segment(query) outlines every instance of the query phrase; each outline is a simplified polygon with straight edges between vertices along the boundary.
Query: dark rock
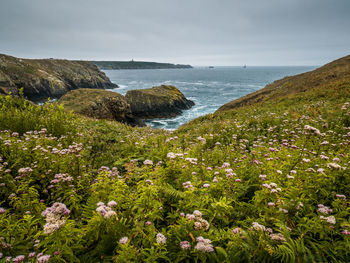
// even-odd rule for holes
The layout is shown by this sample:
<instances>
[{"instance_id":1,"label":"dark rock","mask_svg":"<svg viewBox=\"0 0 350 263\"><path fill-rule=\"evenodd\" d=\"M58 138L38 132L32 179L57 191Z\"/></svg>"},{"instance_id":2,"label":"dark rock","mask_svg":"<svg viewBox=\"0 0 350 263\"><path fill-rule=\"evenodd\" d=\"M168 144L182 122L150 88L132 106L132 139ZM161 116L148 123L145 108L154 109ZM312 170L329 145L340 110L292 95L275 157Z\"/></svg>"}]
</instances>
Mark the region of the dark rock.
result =
<instances>
[{"instance_id":1,"label":"dark rock","mask_svg":"<svg viewBox=\"0 0 350 263\"><path fill-rule=\"evenodd\" d=\"M172 86L162 85L163 86L154 87L149 89L135 90L128 91L125 96L126 100L130 105L132 113L135 117L144 119L161 118L165 118L174 117L182 113L182 110L190 109L194 104L194 102L185 98L185 97L176 87Z\"/></svg>"},{"instance_id":2,"label":"dark rock","mask_svg":"<svg viewBox=\"0 0 350 263\"><path fill-rule=\"evenodd\" d=\"M109 89L119 87L112 83L104 73L98 69L98 67L90 62L84 61L74 61L54 59L22 59L0 54L0 93L7 94L10 92L13 94L17 94L20 88L23 88L24 96L29 100L37 102L43 101L49 98L59 98L66 93L71 90L82 88Z\"/></svg>"}]
</instances>

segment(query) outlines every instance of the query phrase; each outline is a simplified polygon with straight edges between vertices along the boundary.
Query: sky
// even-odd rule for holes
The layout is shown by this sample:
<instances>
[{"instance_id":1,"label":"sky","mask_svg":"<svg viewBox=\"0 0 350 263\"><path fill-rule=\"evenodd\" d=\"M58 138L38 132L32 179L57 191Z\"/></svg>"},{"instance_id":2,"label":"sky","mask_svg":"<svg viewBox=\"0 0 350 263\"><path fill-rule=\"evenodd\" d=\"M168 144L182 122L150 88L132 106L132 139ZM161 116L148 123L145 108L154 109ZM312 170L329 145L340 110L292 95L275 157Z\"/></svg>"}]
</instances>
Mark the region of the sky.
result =
<instances>
[{"instance_id":1,"label":"sky","mask_svg":"<svg viewBox=\"0 0 350 263\"><path fill-rule=\"evenodd\" d=\"M217 66L258 65L262 66L281 65L320 65L350 54L350 0L123 0L0 0L0 53L25 58L58 58L92 60L133 60L166 62L204 66L210 65Z\"/></svg>"}]
</instances>

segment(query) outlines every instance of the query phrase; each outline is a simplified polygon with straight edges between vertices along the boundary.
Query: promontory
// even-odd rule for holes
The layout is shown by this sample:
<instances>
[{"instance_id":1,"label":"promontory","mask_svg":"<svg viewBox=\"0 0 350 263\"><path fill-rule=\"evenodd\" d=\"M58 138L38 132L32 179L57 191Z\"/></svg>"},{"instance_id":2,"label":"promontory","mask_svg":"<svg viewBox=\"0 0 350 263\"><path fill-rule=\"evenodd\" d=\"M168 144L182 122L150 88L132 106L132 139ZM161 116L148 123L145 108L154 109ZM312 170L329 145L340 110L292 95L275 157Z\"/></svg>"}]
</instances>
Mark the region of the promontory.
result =
<instances>
[{"instance_id":1,"label":"promontory","mask_svg":"<svg viewBox=\"0 0 350 263\"><path fill-rule=\"evenodd\" d=\"M0 54L0 94L17 94L22 87L25 98L35 102L45 101L48 98L58 98L71 90L82 88L107 89L119 87L111 82L104 72L100 71L97 66L90 62L86 61L75 61L59 59L22 59L2 54Z\"/></svg>"}]
</instances>

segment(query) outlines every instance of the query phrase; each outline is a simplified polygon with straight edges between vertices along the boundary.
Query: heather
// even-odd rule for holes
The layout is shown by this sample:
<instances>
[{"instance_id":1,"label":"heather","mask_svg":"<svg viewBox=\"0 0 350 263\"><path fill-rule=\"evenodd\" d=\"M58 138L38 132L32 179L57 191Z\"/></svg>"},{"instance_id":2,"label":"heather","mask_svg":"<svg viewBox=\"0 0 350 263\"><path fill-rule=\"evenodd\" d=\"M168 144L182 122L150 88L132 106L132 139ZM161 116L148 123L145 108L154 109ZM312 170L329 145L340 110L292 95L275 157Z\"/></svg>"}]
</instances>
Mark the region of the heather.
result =
<instances>
[{"instance_id":1,"label":"heather","mask_svg":"<svg viewBox=\"0 0 350 263\"><path fill-rule=\"evenodd\" d=\"M0 262L348 262L350 258L350 175L349 171L350 155L350 85L340 84L328 88L323 87L254 105L200 117L173 132L148 128L134 128L116 122L89 119L66 112L63 107L51 102L38 107L20 98L0 97Z\"/></svg>"}]
</instances>

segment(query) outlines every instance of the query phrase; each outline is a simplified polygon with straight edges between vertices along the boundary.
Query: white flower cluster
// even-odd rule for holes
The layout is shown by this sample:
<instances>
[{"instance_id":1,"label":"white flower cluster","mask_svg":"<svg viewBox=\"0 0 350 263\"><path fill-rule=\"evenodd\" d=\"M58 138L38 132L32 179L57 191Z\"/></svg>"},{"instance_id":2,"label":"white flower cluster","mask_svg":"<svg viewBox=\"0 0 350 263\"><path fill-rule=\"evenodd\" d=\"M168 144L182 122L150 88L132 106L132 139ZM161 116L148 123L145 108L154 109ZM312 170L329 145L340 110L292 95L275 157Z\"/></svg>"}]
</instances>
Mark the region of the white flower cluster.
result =
<instances>
[{"instance_id":1,"label":"white flower cluster","mask_svg":"<svg viewBox=\"0 0 350 263\"><path fill-rule=\"evenodd\" d=\"M333 212L333 211L332 209L328 207L323 205L324 204L320 204L318 205L318 209L317 211L325 215L326 215Z\"/></svg>"},{"instance_id":2,"label":"white flower cluster","mask_svg":"<svg viewBox=\"0 0 350 263\"><path fill-rule=\"evenodd\" d=\"M213 246L211 243L211 240L203 238L204 237L200 236L196 238L197 242L197 245L196 243L195 249L200 251L203 252L212 252L214 251Z\"/></svg>"},{"instance_id":3,"label":"white flower cluster","mask_svg":"<svg viewBox=\"0 0 350 263\"><path fill-rule=\"evenodd\" d=\"M52 206L47 208L42 213L42 217L43 215L46 219L46 223L44 226L44 233L48 235L52 233L60 228L65 224L66 220L64 216L69 214L71 210L67 209L67 208L65 204L56 202Z\"/></svg>"},{"instance_id":4,"label":"white flower cluster","mask_svg":"<svg viewBox=\"0 0 350 263\"><path fill-rule=\"evenodd\" d=\"M108 202L107 206L102 202L97 203L97 207L98 206L96 210L102 216L107 219L112 217L116 216L116 212L112 210L111 206L112 207L116 205L116 202L112 200L113 201Z\"/></svg>"},{"instance_id":5,"label":"white flower cluster","mask_svg":"<svg viewBox=\"0 0 350 263\"><path fill-rule=\"evenodd\" d=\"M309 125L305 125L304 128L306 134L315 135L319 135L323 136L322 135L318 129Z\"/></svg>"},{"instance_id":6,"label":"white flower cluster","mask_svg":"<svg viewBox=\"0 0 350 263\"><path fill-rule=\"evenodd\" d=\"M187 213L186 218L190 220L194 220L195 221L194 226L195 229L200 230L207 231L209 229L210 225L207 220L203 219L202 217L202 213L200 211L196 210L192 213L194 214L188 214Z\"/></svg>"},{"instance_id":7,"label":"white flower cluster","mask_svg":"<svg viewBox=\"0 0 350 263\"><path fill-rule=\"evenodd\" d=\"M194 187L190 181L186 181L188 182L185 182L182 184L184 188L189 189L193 189Z\"/></svg>"},{"instance_id":8,"label":"white flower cluster","mask_svg":"<svg viewBox=\"0 0 350 263\"><path fill-rule=\"evenodd\" d=\"M163 234L159 233L158 233L156 237L157 238L157 242L160 244L165 244L166 243L166 239L167 239Z\"/></svg>"},{"instance_id":9,"label":"white flower cluster","mask_svg":"<svg viewBox=\"0 0 350 263\"><path fill-rule=\"evenodd\" d=\"M279 233L275 234L270 234L270 238L273 240L282 242L286 242L286 239L283 234Z\"/></svg>"},{"instance_id":10,"label":"white flower cluster","mask_svg":"<svg viewBox=\"0 0 350 263\"><path fill-rule=\"evenodd\" d=\"M320 216L320 219L323 220L324 220L331 224L335 224L336 222L336 220L334 216L327 216L329 217Z\"/></svg>"},{"instance_id":11,"label":"white flower cluster","mask_svg":"<svg viewBox=\"0 0 350 263\"><path fill-rule=\"evenodd\" d=\"M272 183L268 184L264 183L266 184L262 184L262 186L266 188L271 189L270 193L271 192L272 193L276 193L281 191L281 188L278 188L276 183Z\"/></svg>"}]
</instances>

